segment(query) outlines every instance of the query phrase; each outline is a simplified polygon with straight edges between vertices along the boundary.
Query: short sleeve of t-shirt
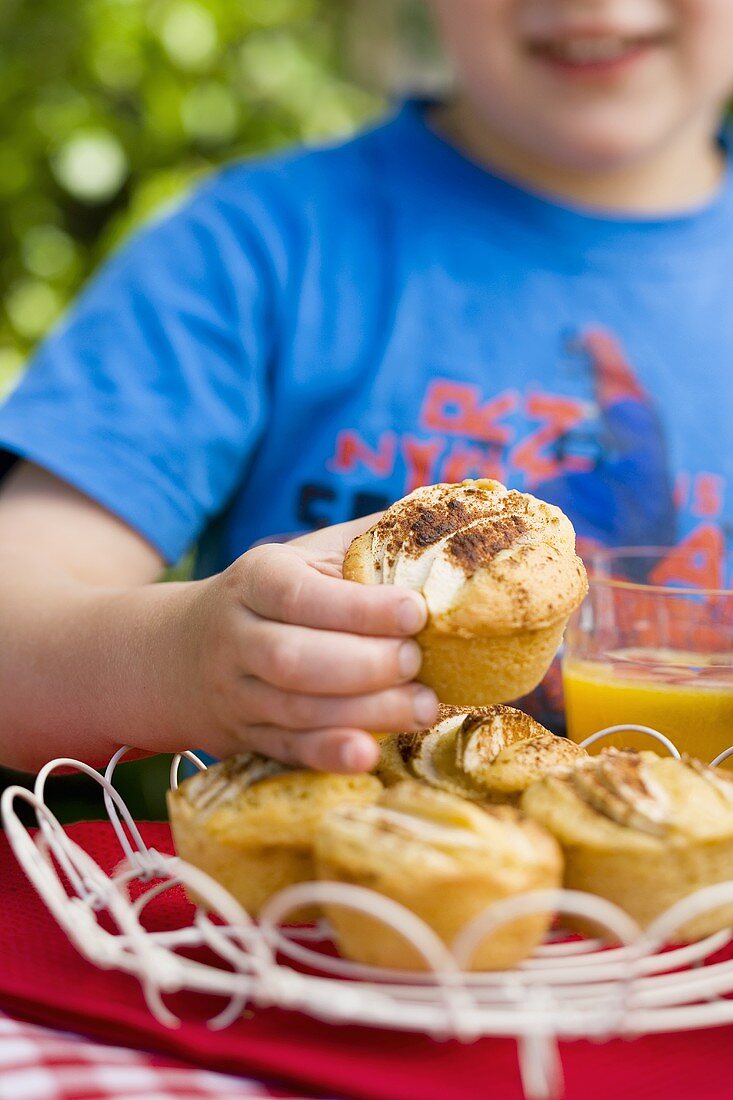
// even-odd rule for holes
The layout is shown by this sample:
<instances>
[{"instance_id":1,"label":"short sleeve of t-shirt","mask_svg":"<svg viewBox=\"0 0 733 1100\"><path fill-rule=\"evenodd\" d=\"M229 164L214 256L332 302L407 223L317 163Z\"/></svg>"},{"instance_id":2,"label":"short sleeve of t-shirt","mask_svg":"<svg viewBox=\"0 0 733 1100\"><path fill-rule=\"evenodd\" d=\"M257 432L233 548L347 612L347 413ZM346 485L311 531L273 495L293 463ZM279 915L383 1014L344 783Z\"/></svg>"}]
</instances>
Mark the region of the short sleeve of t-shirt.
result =
<instances>
[{"instance_id":1,"label":"short sleeve of t-shirt","mask_svg":"<svg viewBox=\"0 0 733 1100\"><path fill-rule=\"evenodd\" d=\"M225 204L217 200L217 180L210 182L182 209L143 232L114 258L86 290L65 322L41 347L14 393L0 410L0 446L51 471L115 513L152 543L168 562L175 562L225 503L241 479L266 414L267 333L271 331L272 288L253 225L231 218Z\"/></svg>"}]
</instances>

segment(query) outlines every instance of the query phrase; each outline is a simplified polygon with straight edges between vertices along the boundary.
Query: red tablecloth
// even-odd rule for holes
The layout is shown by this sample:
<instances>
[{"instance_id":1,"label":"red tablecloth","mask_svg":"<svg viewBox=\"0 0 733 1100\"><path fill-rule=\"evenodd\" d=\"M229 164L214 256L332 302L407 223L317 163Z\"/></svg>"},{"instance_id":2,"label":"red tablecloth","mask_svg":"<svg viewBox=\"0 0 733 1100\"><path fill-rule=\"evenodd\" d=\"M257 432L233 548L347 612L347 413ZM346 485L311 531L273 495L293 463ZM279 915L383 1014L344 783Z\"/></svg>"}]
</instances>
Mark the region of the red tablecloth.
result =
<instances>
[{"instance_id":1,"label":"red tablecloth","mask_svg":"<svg viewBox=\"0 0 733 1100\"><path fill-rule=\"evenodd\" d=\"M3 965L0 969L0 1007L18 1017L81 1032L100 1039L170 1055L206 1068L279 1082L303 1092L373 1100L521 1100L515 1043L509 1040L484 1039L469 1045L435 1041L423 1035L326 1024L303 1015L274 1009L258 1009L224 1031L212 1032L203 1023L213 1004L197 994L179 994L169 999L170 1006L186 1020L180 1028L170 1031L151 1018L135 980L125 974L97 969L75 951L33 891L3 838L0 844L0 877L3 911ZM562 1044L566 1100L728 1100L733 1094L733 1027L664 1036L660 1035L600 1044L582 1041ZM70 827L71 836L107 871L119 861L120 851L108 823L84 823ZM152 904L151 920L157 928L183 924L190 906L178 888ZM172 850L168 826L155 823L142 826L145 842L163 852Z\"/></svg>"}]
</instances>

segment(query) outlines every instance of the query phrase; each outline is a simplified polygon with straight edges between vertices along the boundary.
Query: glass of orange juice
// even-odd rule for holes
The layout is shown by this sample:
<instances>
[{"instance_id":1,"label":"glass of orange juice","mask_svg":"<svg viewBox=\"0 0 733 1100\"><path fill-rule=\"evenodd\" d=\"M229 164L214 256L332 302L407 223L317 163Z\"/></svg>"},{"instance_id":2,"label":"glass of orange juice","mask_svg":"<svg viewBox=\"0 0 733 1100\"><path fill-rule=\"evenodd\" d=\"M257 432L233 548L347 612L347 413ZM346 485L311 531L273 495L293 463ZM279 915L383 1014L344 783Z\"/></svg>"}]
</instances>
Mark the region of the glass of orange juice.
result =
<instances>
[{"instance_id":1,"label":"glass of orange juice","mask_svg":"<svg viewBox=\"0 0 733 1100\"><path fill-rule=\"evenodd\" d=\"M585 557L589 578L589 595L570 621L566 635L562 666L568 735L577 742L608 726L631 724L652 727L669 737L679 749L708 762L733 744L733 591L727 569L732 563L722 552L718 562L703 561L699 550L648 548L602 549ZM608 736L591 751L612 745L665 751L661 745L643 734L625 731Z\"/></svg>"}]
</instances>

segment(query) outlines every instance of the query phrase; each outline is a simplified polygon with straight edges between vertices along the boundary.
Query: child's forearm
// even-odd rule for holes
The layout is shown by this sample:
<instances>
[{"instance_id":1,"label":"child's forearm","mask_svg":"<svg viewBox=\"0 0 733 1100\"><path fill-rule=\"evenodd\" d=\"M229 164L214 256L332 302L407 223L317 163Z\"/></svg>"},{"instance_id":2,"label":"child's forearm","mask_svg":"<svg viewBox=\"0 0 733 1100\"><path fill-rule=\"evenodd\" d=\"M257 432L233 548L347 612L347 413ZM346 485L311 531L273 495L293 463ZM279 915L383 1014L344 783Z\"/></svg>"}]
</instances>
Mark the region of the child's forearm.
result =
<instances>
[{"instance_id":1,"label":"child's forearm","mask_svg":"<svg viewBox=\"0 0 733 1100\"><path fill-rule=\"evenodd\" d=\"M357 528L353 523L302 538L286 546L259 547L244 554L222 573L196 582L115 587L90 581L73 564L62 571L44 553L0 551L0 618L6 643L0 651L0 762L31 771L53 756L72 755L102 764L122 743L149 752L176 752L193 745L221 757L249 748L288 762L333 771L365 771L377 761L376 744L364 730L415 730L430 725L437 715L437 701L431 690L413 683L422 655L412 636L424 626L428 611L421 596L395 586L361 585L340 578L343 544Z\"/></svg>"},{"instance_id":2,"label":"child's forearm","mask_svg":"<svg viewBox=\"0 0 733 1100\"><path fill-rule=\"evenodd\" d=\"M123 743L154 751L174 744L177 729L181 747L187 742L185 724L195 718L183 705L175 664L186 641L177 629L191 584L158 584L126 589L114 589L87 584L49 568L47 560L35 562L0 554L0 618L4 643L0 649L0 762L19 769L35 770L54 755L75 755L94 763L102 763Z\"/></svg>"}]
</instances>

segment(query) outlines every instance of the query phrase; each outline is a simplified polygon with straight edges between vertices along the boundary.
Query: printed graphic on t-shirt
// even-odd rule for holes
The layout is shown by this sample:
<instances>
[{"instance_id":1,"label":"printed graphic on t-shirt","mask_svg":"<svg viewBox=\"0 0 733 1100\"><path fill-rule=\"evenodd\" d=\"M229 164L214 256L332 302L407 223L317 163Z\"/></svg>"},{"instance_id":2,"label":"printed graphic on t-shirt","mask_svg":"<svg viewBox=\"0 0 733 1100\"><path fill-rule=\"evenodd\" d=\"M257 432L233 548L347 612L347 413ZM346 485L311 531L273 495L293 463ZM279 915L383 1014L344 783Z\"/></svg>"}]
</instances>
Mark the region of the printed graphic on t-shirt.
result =
<instances>
[{"instance_id":1,"label":"printed graphic on t-shirt","mask_svg":"<svg viewBox=\"0 0 733 1100\"><path fill-rule=\"evenodd\" d=\"M617 338L600 328L588 330L576 339L575 354L584 361L591 385L589 399L537 388L527 390L509 389L489 396L477 384L433 377L422 396L414 430L400 432L387 428L375 438L367 438L357 427L339 430L327 468L336 477L363 474L362 486L351 498L351 515L358 516L390 505L394 495L380 490L380 482L392 484L396 471L404 470L403 494L436 481L456 482L468 477L490 477L559 505L575 523L581 555L596 546L681 546L696 553L671 553L657 579L664 582L694 583L712 587L722 585L725 537L722 521L724 486L720 474L672 470L662 416L652 396L644 389ZM327 506L336 492L326 480L300 486L300 521L315 526L331 522Z\"/></svg>"}]
</instances>

